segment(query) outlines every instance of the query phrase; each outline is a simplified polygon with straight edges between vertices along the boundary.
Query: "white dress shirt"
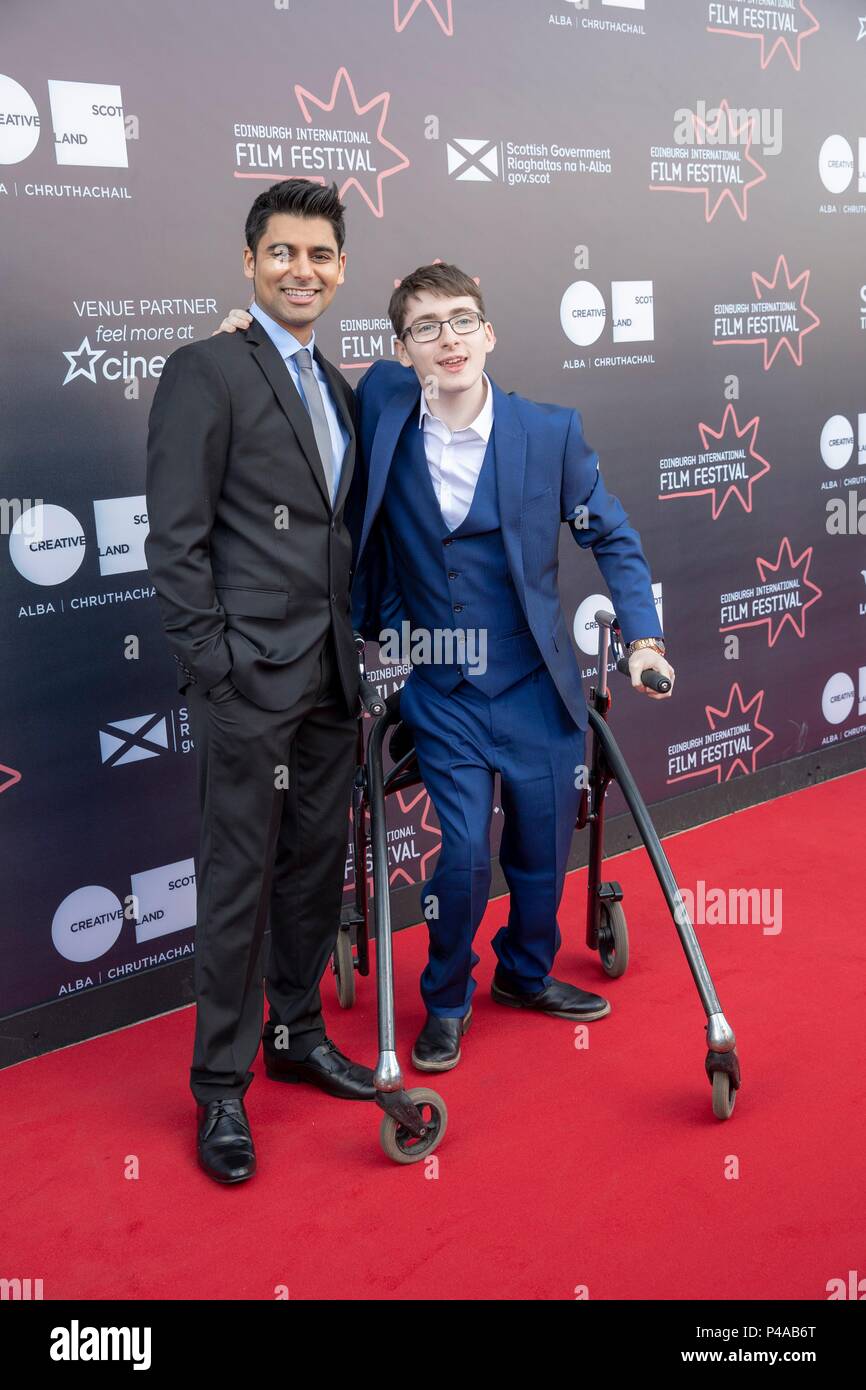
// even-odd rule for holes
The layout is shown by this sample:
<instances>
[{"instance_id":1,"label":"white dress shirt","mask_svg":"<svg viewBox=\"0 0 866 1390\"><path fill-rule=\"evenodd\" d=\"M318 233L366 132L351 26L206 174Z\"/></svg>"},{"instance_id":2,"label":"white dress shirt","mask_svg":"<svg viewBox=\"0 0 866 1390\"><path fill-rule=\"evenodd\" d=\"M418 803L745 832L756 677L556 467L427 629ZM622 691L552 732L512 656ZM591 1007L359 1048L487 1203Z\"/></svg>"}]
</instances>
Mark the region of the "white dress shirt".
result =
<instances>
[{"instance_id":1,"label":"white dress shirt","mask_svg":"<svg viewBox=\"0 0 866 1390\"><path fill-rule=\"evenodd\" d=\"M493 423L493 394L490 381L485 372L486 395L482 408L470 425L452 432L446 424L433 413L422 390L418 427L423 429L425 454L432 484L446 525L451 532L464 520L471 507Z\"/></svg>"}]
</instances>

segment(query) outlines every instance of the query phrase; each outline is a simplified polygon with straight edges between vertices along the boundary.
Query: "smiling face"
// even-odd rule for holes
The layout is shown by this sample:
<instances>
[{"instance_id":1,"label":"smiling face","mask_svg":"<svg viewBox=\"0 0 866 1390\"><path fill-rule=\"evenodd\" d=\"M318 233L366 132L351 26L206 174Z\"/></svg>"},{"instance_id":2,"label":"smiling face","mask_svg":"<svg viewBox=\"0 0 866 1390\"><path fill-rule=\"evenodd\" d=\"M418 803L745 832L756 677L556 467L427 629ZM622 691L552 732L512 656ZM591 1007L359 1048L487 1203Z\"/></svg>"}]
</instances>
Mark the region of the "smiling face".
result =
<instances>
[{"instance_id":1,"label":"smiling face","mask_svg":"<svg viewBox=\"0 0 866 1390\"><path fill-rule=\"evenodd\" d=\"M413 367L422 385L426 387L432 380L439 395L454 398L476 387L483 373L487 355L496 342L491 323L483 322L470 334L460 334L446 321L462 314L479 314L478 306L471 296L443 297L424 291L408 299L403 327L407 329L422 322L442 321L439 338L429 343L417 343L407 331L397 344L397 358L403 365Z\"/></svg>"},{"instance_id":2,"label":"smiling face","mask_svg":"<svg viewBox=\"0 0 866 1390\"><path fill-rule=\"evenodd\" d=\"M253 282L256 302L264 311L288 329L302 343L309 342L315 321L329 305L339 284L344 281L345 253L339 253L332 226L326 218L309 218L292 214L276 213L270 216L254 253L248 246L244 251L244 274Z\"/></svg>"}]
</instances>

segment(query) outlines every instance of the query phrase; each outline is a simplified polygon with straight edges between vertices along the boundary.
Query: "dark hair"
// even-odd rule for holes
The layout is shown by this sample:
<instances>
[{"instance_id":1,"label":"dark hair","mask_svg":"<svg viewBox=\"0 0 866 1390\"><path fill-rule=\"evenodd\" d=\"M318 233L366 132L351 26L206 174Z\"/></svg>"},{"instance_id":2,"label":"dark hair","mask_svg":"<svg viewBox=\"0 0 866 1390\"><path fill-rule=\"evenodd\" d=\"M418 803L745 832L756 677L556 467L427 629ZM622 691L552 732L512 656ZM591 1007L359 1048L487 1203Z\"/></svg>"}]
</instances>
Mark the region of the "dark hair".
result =
<instances>
[{"instance_id":1,"label":"dark hair","mask_svg":"<svg viewBox=\"0 0 866 1390\"><path fill-rule=\"evenodd\" d=\"M322 217L330 222L337 243L338 253L342 251L345 239L344 206L340 201L336 183L324 187L304 179L297 178L284 180L274 184L256 198L246 219L245 228L246 243L255 256L258 243L272 214L286 213L309 218Z\"/></svg>"},{"instance_id":2,"label":"dark hair","mask_svg":"<svg viewBox=\"0 0 866 1390\"><path fill-rule=\"evenodd\" d=\"M482 295L476 282L454 264L438 263L419 267L404 278L393 292L389 305L389 316L395 333L399 336L404 330L408 299L426 291L442 298L462 296L471 297L476 303L481 316L486 317Z\"/></svg>"}]
</instances>

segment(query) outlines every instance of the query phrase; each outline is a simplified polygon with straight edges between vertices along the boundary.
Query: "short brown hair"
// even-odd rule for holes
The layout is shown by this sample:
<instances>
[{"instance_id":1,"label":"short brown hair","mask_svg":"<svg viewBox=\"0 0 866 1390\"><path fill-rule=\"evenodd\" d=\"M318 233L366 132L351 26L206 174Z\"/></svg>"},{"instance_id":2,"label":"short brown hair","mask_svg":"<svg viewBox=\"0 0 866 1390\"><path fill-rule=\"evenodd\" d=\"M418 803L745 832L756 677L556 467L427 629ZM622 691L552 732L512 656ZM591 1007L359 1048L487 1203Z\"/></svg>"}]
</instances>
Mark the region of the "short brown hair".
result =
<instances>
[{"instance_id":1,"label":"short brown hair","mask_svg":"<svg viewBox=\"0 0 866 1390\"><path fill-rule=\"evenodd\" d=\"M336 183L326 186L319 186L305 179L295 178L277 182L258 195L248 214L245 226L245 242L254 256L271 214L284 213L309 218L322 218L330 222L338 248L341 253L345 240L344 206L340 201Z\"/></svg>"},{"instance_id":2,"label":"short brown hair","mask_svg":"<svg viewBox=\"0 0 866 1390\"><path fill-rule=\"evenodd\" d=\"M408 299L426 291L439 297L446 298L466 295L474 300L482 317L485 318L485 309L480 289L474 280L455 265L443 263L420 266L404 278L393 292L389 305L389 315L395 334L400 335L404 330Z\"/></svg>"}]
</instances>

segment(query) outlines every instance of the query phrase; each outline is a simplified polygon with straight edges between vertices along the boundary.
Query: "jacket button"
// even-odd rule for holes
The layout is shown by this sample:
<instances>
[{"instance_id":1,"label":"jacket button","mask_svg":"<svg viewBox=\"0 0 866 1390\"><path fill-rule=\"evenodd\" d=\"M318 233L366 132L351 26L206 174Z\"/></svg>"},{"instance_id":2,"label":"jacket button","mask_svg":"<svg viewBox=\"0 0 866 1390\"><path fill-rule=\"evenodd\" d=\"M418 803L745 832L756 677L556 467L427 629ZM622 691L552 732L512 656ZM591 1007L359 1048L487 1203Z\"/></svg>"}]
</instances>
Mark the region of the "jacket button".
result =
<instances>
[{"instance_id":1,"label":"jacket button","mask_svg":"<svg viewBox=\"0 0 866 1390\"><path fill-rule=\"evenodd\" d=\"M337 597L336 593L331 593L331 602L335 602L337 601Z\"/></svg>"},{"instance_id":2,"label":"jacket button","mask_svg":"<svg viewBox=\"0 0 866 1390\"><path fill-rule=\"evenodd\" d=\"M447 538L443 542L444 546L449 546L454 543L452 538Z\"/></svg>"},{"instance_id":3,"label":"jacket button","mask_svg":"<svg viewBox=\"0 0 866 1390\"><path fill-rule=\"evenodd\" d=\"M453 611L456 613L462 613L464 606L463 604L455 604L453 607Z\"/></svg>"},{"instance_id":4,"label":"jacket button","mask_svg":"<svg viewBox=\"0 0 866 1390\"><path fill-rule=\"evenodd\" d=\"M459 577L457 572L450 570L447 576L449 580L453 580Z\"/></svg>"}]
</instances>

